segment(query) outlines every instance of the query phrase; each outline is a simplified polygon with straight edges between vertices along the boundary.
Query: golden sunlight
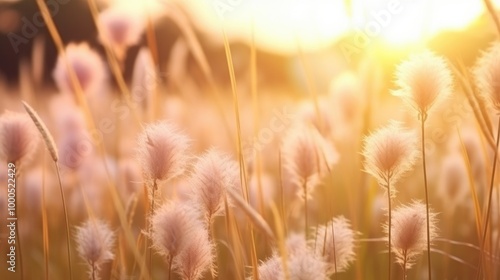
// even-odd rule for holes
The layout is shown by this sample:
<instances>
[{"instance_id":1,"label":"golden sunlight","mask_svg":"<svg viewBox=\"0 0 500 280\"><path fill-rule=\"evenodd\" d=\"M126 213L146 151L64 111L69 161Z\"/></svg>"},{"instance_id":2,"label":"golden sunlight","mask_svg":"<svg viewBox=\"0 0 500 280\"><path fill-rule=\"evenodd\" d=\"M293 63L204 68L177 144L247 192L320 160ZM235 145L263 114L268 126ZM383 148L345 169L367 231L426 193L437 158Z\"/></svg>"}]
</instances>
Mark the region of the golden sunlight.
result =
<instances>
[{"instance_id":1,"label":"golden sunlight","mask_svg":"<svg viewBox=\"0 0 500 280\"><path fill-rule=\"evenodd\" d=\"M272 1L262 0L247 1L241 0L184 0L179 2L186 5L187 9L193 13L198 25L214 36L221 36L222 25L233 40L249 41L251 37L251 27L253 22L255 38L258 46L269 51L284 53L296 52L298 42L302 49L312 51L324 48L349 32L362 32L371 39L388 41L391 45L400 46L423 42L430 37L444 30L455 30L464 28L471 24L485 9L482 1L426 0L415 1L405 0L359 0L345 1L315 0L276 0ZM499 1L493 1L498 5Z\"/></svg>"}]
</instances>

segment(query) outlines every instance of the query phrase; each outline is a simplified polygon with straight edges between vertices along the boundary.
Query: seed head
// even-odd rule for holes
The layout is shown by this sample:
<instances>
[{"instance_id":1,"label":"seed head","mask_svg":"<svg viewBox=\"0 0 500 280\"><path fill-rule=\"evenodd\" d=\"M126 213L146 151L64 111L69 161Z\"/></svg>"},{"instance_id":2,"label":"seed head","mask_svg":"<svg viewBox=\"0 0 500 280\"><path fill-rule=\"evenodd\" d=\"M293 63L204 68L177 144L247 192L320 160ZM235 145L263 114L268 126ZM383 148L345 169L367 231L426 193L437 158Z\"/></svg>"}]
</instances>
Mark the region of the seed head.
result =
<instances>
[{"instance_id":1,"label":"seed head","mask_svg":"<svg viewBox=\"0 0 500 280\"><path fill-rule=\"evenodd\" d=\"M351 228L349 221L343 217L334 218L334 219L325 225L319 226L316 237L316 254L319 256L323 256L328 265L328 271L332 273L345 271L355 258L354 245L356 234ZM332 236L332 230L334 234Z\"/></svg>"},{"instance_id":2,"label":"seed head","mask_svg":"<svg viewBox=\"0 0 500 280\"><path fill-rule=\"evenodd\" d=\"M113 249L115 241L115 234L106 223L100 220L88 220L81 226L77 228L76 234L77 250L80 255L87 263L91 270L93 265L95 270L99 270L102 264L113 259L114 258Z\"/></svg>"},{"instance_id":3,"label":"seed head","mask_svg":"<svg viewBox=\"0 0 500 280\"><path fill-rule=\"evenodd\" d=\"M452 90L452 76L445 59L429 51L413 55L409 59L398 66L396 73L396 84L400 89L394 92L395 95L399 96L418 112L420 116L425 119L431 107L448 96Z\"/></svg>"},{"instance_id":4,"label":"seed head","mask_svg":"<svg viewBox=\"0 0 500 280\"><path fill-rule=\"evenodd\" d=\"M143 168L144 177L148 181L168 181L182 174L188 162L188 151L190 142L189 138L182 133L175 125L167 122L159 122L154 124L148 125L139 137L138 144L138 156Z\"/></svg>"},{"instance_id":5,"label":"seed head","mask_svg":"<svg viewBox=\"0 0 500 280\"><path fill-rule=\"evenodd\" d=\"M489 105L498 113L500 112L500 43L496 42L485 52L481 56L477 61L473 71L476 85L480 93Z\"/></svg>"},{"instance_id":6,"label":"seed head","mask_svg":"<svg viewBox=\"0 0 500 280\"><path fill-rule=\"evenodd\" d=\"M412 266L416 259L423 251L427 249L426 211L426 205L419 202L413 202L412 204L398 207L397 209L393 210L392 217L392 233L391 240L392 246L397 258L397 262L403 265L406 258L407 269ZM431 242L437 236L436 219L436 214L431 212L429 214L430 236Z\"/></svg>"},{"instance_id":7,"label":"seed head","mask_svg":"<svg viewBox=\"0 0 500 280\"><path fill-rule=\"evenodd\" d=\"M28 115L9 111L7 111L0 116L0 157L10 163L14 163L27 160L32 156L36 149L38 142L38 134L35 126Z\"/></svg>"},{"instance_id":8,"label":"seed head","mask_svg":"<svg viewBox=\"0 0 500 280\"><path fill-rule=\"evenodd\" d=\"M363 154L365 159L364 166L365 171L374 177L382 187L386 187L389 182L393 185L408 171L412 169L418 157L418 152L415 132L406 131L397 123L392 123L387 126L380 129L373 133L364 140ZM391 186L391 194L394 195L393 190Z\"/></svg>"},{"instance_id":9,"label":"seed head","mask_svg":"<svg viewBox=\"0 0 500 280\"><path fill-rule=\"evenodd\" d=\"M94 93L102 87L107 78L107 73L103 61L97 53L89 47L87 43L83 43L77 44L71 43L66 47L65 56L61 55L58 56L55 67L52 74L58 88L63 92L75 93L76 89L73 85L68 66L71 67L84 93Z\"/></svg>"},{"instance_id":10,"label":"seed head","mask_svg":"<svg viewBox=\"0 0 500 280\"><path fill-rule=\"evenodd\" d=\"M240 173L238 164L227 155L220 152L214 149L211 149L198 159L194 165L192 174L190 177L190 184L193 190L192 195L196 205L205 216L206 219L210 219L216 216L224 214L224 200L227 196L226 189L232 189L240 193Z\"/></svg>"}]
</instances>

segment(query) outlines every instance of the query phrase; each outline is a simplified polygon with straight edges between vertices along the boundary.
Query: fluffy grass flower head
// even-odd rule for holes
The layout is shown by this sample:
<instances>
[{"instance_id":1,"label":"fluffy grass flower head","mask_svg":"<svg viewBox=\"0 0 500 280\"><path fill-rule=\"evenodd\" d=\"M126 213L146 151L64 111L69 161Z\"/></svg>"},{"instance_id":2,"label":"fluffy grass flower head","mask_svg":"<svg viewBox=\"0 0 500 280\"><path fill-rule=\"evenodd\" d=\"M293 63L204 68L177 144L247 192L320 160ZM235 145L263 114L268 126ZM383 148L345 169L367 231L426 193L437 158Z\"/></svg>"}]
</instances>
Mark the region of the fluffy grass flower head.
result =
<instances>
[{"instance_id":1,"label":"fluffy grass flower head","mask_svg":"<svg viewBox=\"0 0 500 280\"><path fill-rule=\"evenodd\" d=\"M127 48L138 43L144 30L145 25L145 21L142 15L139 11L119 5L115 5L108 8L99 14L98 19L100 26L100 30L99 39L103 44L111 46L115 51L119 58L123 58L124 55Z\"/></svg>"},{"instance_id":2,"label":"fluffy grass flower head","mask_svg":"<svg viewBox=\"0 0 500 280\"><path fill-rule=\"evenodd\" d=\"M394 210L392 214L392 235L391 239L392 246L397 258L397 262L402 265L406 265L406 268L410 268L414 264L417 257L420 256L423 251L427 249L426 212L426 205L419 202L413 202L413 204L401 206ZM430 235L430 242L437 236L436 219L436 214L431 212L429 213Z\"/></svg>"},{"instance_id":3,"label":"fluffy grass flower head","mask_svg":"<svg viewBox=\"0 0 500 280\"><path fill-rule=\"evenodd\" d=\"M353 231L349 222L345 217L337 217L327 224L318 227L316 237L316 254L323 257L327 263L329 272L333 273L345 271L354 260L355 258L355 244L356 232Z\"/></svg>"},{"instance_id":4,"label":"fluffy grass flower head","mask_svg":"<svg viewBox=\"0 0 500 280\"><path fill-rule=\"evenodd\" d=\"M207 230L204 228L199 228L194 231L189 241L176 258L173 265L182 280L197 280L202 279L204 273L208 271L213 261L213 255L214 249L209 239Z\"/></svg>"},{"instance_id":5,"label":"fluffy grass flower head","mask_svg":"<svg viewBox=\"0 0 500 280\"><path fill-rule=\"evenodd\" d=\"M156 211L151 220L152 228L151 237L153 246L159 254L167 258L173 258L179 254L191 240L191 236L196 229L201 226L194 212L184 205L177 202L172 202L164 205Z\"/></svg>"},{"instance_id":6,"label":"fluffy grass flower head","mask_svg":"<svg viewBox=\"0 0 500 280\"><path fill-rule=\"evenodd\" d=\"M107 78L107 72L103 62L98 53L91 49L87 43L83 43L77 44L71 43L66 47L65 56L61 55L58 56L55 67L52 74L58 89L63 92L75 93L76 89L73 85L68 66L71 67L74 72L83 92L88 93L94 93L102 87Z\"/></svg>"},{"instance_id":7,"label":"fluffy grass flower head","mask_svg":"<svg viewBox=\"0 0 500 280\"><path fill-rule=\"evenodd\" d=\"M445 59L429 51L426 51L421 53L413 55L406 61L402 63L397 67L396 74L396 85L400 88L393 94L399 96L418 112L420 117L425 120L431 107L451 94L453 81L451 72Z\"/></svg>"},{"instance_id":8,"label":"fluffy grass flower head","mask_svg":"<svg viewBox=\"0 0 500 280\"><path fill-rule=\"evenodd\" d=\"M36 149L39 139L37 130L35 126L28 115L9 111L7 111L0 116L0 157L10 163L14 163L26 160L32 156Z\"/></svg>"},{"instance_id":9,"label":"fluffy grass flower head","mask_svg":"<svg viewBox=\"0 0 500 280\"><path fill-rule=\"evenodd\" d=\"M498 113L500 113L500 43L496 42L485 52L482 55L477 61L473 71L477 88L478 88L479 92L491 107Z\"/></svg>"},{"instance_id":10,"label":"fluffy grass flower head","mask_svg":"<svg viewBox=\"0 0 500 280\"><path fill-rule=\"evenodd\" d=\"M412 169L419 155L416 139L417 137L414 132L404 130L399 123L394 122L382 128L381 128L365 138L364 145L362 153L364 157L364 167L365 171L374 177L378 182L380 186L387 187L389 183L394 184L408 171Z\"/></svg>"},{"instance_id":11,"label":"fluffy grass flower head","mask_svg":"<svg viewBox=\"0 0 500 280\"><path fill-rule=\"evenodd\" d=\"M258 270L259 279L264 280L280 280L284 279L284 274L282 268L282 261L278 255L273 255L272 257L263 262L259 265L257 270ZM252 278L247 278L250 279L254 279Z\"/></svg>"},{"instance_id":12,"label":"fluffy grass flower head","mask_svg":"<svg viewBox=\"0 0 500 280\"><path fill-rule=\"evenodd\" d=\"M321 258L316 255L313 252L307 251L302 254L291 255L288 265L288 269L290 274L290 280L325 280L329 279L327 272L327 265L325 261Z\"/></svg>"},{"instance_id":13,"label":"fluffy grass flower head","mask_svg":"<svg viewBox=\"0 0 500 280\"><path fill-rule=\"evenodd\" d=\"M77 248L78 252L82 259L84 259L90 267L91 273L95 273L95 271L99 271L101 265L106 262L114 259L113 248L115 241L115 233L110 228L108 224L100 220L88 220L79 227L77 227L76 236Z\"/></svg>"},{"instance_id":14,"label":"fluffy grass flower head","mask_svg":"<svg viewBox=\"0 0 500 280\"><path fill-rule=\"evenodd\" d=\"M166 122L160 122L148 125L139 137L138 144L138 154L139 160L143 168L143 173L146 180L150 182L159 182L171 180L183 173L188 161L188 151L190 144L189 138L185 135L173 124Z\"/></svg>"},{"instance_id":15,"label":"fluffy grass flower head","mask_svg":"<svg viewBox=\"0 0 500 280\"><path fill-rule=\"evenodd\" d=\"M190 184L192 188L192 197L195 202L195 204L204 215L208 223L211 218L224 214L224 201L225 197L229 198L226 194L226 189L232 189L238 192L240 191L240 173L238 163L225 154L214 149L211 149L198 159L194 165L192 174L190 178Z\"/></svg>"},{"instance_id":16,"label":"fluffy grass flower head","mask_svg":"<svg viewBox=\"0 0 500 280\"><path fill-rule=\"evenodd\" d=\"M298 123L290 128L283 141L282 147L284 164L291 176L291 180L300 186L311 188L318 182L320 176L326 173L331 166L338 162L339 156L333 145L327 142L314 127L302 123Z\"/></svg>"}]
</instances>

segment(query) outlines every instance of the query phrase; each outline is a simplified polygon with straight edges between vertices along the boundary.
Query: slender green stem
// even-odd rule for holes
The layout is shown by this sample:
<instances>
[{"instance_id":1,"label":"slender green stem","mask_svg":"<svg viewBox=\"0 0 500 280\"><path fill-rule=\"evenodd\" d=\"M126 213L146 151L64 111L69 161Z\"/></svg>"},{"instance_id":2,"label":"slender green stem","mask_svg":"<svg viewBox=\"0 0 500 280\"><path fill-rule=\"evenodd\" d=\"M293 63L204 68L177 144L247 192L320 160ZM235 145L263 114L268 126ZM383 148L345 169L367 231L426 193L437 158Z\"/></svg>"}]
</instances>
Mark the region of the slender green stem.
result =
<instances>
[{"instance_id":1,"label":"slender green stem","mask_svg":"<svg viewBox=\"0 0 500 280\"><path fill-rule=\"evenodd\" d=\"M71 242L69 218L68 217L66 202L64 192L62 187L62 183L58 164L55 160L54 162L56 169L61 196L63 206L63 210L65 218L66 227L67 247L68 263L70 278L68 279L72 280L72 272L71 251Z\"/></svg>"},{"instance_id":2,"label":"slender green stem","mask_svg":"<svg viewBox=\"0 0 500 280\"><path fill-rule=\"evenodd\" d=\"M421 144L423 165L424 183L425 191L426 213L426 223L427 245L428 268L428 279L431 280L432 278L431 260L430 239L430 232L429 209L428 187L427 178L426 166L425 143L425 131L424 126L426 118L425 112L421 117L421 138L422 136Z\"/></svg>"},{"instance_id":3,"label":"slender green stem","mask_svg":"<svg viewBox=\"0 0 500 280\"><path fill-rule=\"evenodd\" d=\"M392 210L391 206L392 202L390 184L390 180L388 180L387 183L387 188L388 208L388 279L390 280L391 278L391 270L392 262L391 258L392 252L391 235L392 231Z\"/></svg>"},{"instance_id":4,"label":"slender green stem","mask_svg":"<svg viewBox=\"0 0 500 280\"><path fill-rule=\"evenodd\" d=\"M481 271L483 263L484 253L487 233L489 224L489 220L491 211L491 203L493 194L494 182L495 178L497 161L498 157L498 153L500 138L500 116L497 131L497 136L494 157L492 172L490 184L489 189L488 200L487 204L486 217L484 229L482 235L480 250L481 250L481 256L479 259L478 271L477 272L476 279L480 279Z\"/></svg>"}]
</instances>

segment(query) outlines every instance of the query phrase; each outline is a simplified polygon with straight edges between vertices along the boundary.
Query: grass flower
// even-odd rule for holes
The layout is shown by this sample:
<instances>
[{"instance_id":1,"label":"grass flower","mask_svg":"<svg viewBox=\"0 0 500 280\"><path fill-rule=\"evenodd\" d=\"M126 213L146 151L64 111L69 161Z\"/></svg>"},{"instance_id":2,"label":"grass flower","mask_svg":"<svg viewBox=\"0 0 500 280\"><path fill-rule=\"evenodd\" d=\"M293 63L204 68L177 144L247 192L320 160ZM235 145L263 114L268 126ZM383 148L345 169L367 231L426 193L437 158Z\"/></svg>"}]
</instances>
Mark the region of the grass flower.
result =
<instances>
[{"instance_id":1,"label":"grass flower","mask_svg":"<svg viewBox=\"0 0 500 280\"><path fill-rule=\"evenodd\" d=\"M196 207L198 207L205 216L205 220L209 226L212 222L212 218L216 216L224 215L224 201L227 196L226 190L229 188L239 192L241 191L240 184L239 164L228 156L212 148L199 158L193 167L193 171L190 177L190 184L192 188L192 197L195 202Z\"/></svg>"},{"instance_id":2,"label":"grass flower","mask_svg":"<svg viewBox=\"0 0 500 280\"><path fill-rule=\"evenodd\" d=\"M428 112L433 105L444 99L451 94L453 81L452 76L445 59L429 51L424 52L411 56L410 59L400 64L396 71L396 84L400 89L394 92L395 95L399 96L418 112L421 119L426 119Z\"/></svg>"},{"instance_id":3,"label":"grass flower","mask_svg":"<svg viewBox=\"0 0 500 280\"><path fill-rule=\"evenodd\" d=\"M100 26L99 35L100 42L113 48L117 56L120 60L123 59L126 51L129 47L137 44L140 40L145 27L145 20L139 11L126 8L121 5L116 5L108 8L100 13L98 17L98 21Z\"/></svg>"},{"instance_id":4,"label":"grass flower","mask_svg":"<svg viewBox=\"0 0 500 280\"><path fill-rule=\"evenodd\" d=\"M38 142L38 135L36 127L33 124L29 116L25 114L18 113L7 111L0 116L0 157L4 159L9 163L19 164L22 160L22 163L31 158L36 149Z\"/></svg>"},{"instance_id":5,"label":"grass flower","mask_svg":"<svg viewBox=\"0 0 500 280\"><path fill-rule=\"evenodd\" d=\"M476 85L480 93L490 106L498 113L500 112L500 43L496 42L485 52L482 55L477 61L473 71Z\"/></svg>"},{"instance_id":6,"label":"grass flower","mask_svg":"<svg viewBox=\"0 0 500 280\"><path fill-rule=\"evenodd\" d=\"M325 280L329 279L327 272L327 264L323 260L323 259L308 251L306 251L301 254L296 254L291 256L289 261L288 268L290 275L290 280Z\"/></svg>"},{"instance_id":7,"label":"grass flower","mask_svg":"<svg viewBox=\"0 0 500 280\"><path fill-rule=\"evenodd\" d=\"M168 261L168 267L170 272L175 258L179 255L192 240L193 233L201 226L196 218L195 213L184 205L175 202L171 202L164 205L158 209L151 219L151 232L150 237L152 241L153 248Z\"/></svg>"},{"instance_id":8,"label":"grass flower","mask_svg":"<svg viewBox=\"0 0 500 280\"><path fill-rule=\"evenodd\" d=\"M282 261L279 257L278 255L273 255L272 257L261 263L258 267L258 269L259 279L264 280L282 280L284 277L282 267Z\"/></svg>"},{"instance_id":9,"label":"grass flower","mask_svg":"<svg viewBox=\"0 0 500 280\"><path fill-rule=\"evenodd\" d=\"M414 264L417 259L427 247L426 220L426 205L419 202L415 202L409 205L401 206L395 209L392 214L393 218L392 231L392 246L396 256L397 261L402 267L406 276L406 270ZM437 236L436 219L436 214L430 212L430 236L431 238L430 243Z\"/></svg>"},{"instance_id":10,"label":"grass flower","mask_svg":"<svg viewBox=\"0 0 500 280\"><path fill-rule=\"evenodd\" d=\"M319 133L316 128L302 124L296 124L287 133L283 141L282 148L283 162L291 176L290 180L301 187L299 195L304 199L305 225L305 231L307 236L308 226L307 201L311 199L313 190L319 182L320 176L330 170L333 164L337 162L339 157L337 152Z\"/></svg>"},{"instance_id":11,"label":"grass flower","mask_svg":"<svg viewBox=\"0 0 500 280\"><path fill-rule=\"evenodd\" d=\"M392 265L391 256L391 210L392 199L395 195L395 185L398 181L407 171L411 170L418 156L418 152L415 140L416 137L414 133L408 131L404 131L398 123L392 123L384 127L373 133L365 139L362 153L365 158L364 169L370 174L377 179L379 185L384 188L387 194L389 234L388 239L389 252L388 255L389 260L388 265L388 274L390 279Z\"/></svg>"},{"instance_id":12,"label":"grass flower","mask_svg":"<svg viewBox=\"0 0 500 280\"><path fill-rule=\"evenodd\" d=\"M336 273L345 271L354 260L355 258L355 251L354 253L356 232L352 230L349 221L343 217L339 217L333 219L325 225L319 226L317 230L316 239L315 237L316 247L315 251L318 256L322 256L327 263L329 273Z\"/></svg>"},{"instance_id":13,"label":"grass flower","mask_svg":"<svg viewBox=\"0 0 500 280\"><path fill-rule=\"evenodd\" d=\"M364 170L376 179L380 186L385 188L390 192L392 196L395 194L394 188L387 189L390 184L394 186L403 176L406 173L412 169L418 157L418 151L415 133L406 130L398 123L393 122L369 135L364 141L363 153L364 159Z\"/></svg>"},{"instance_id":14,"label":"grass flower","mask_svg":"<svg viewBox=\"0 0 500 280\"><path fill-rule=\"evenodd\" d=\"M189 241L186 245L180 252L174 261L173 266L177 271L182 280L195 280L202 279L204 273L208 271L213 261L213 252L214 250L211 242L208 237L208 232L204 227L194 230Z\"/></svg>"},{"instance_id":15,"label":"grass flower","mask_svg":"<svg viewBox=\"0 0 500 280\"><path fill-rule=\"evenodd\" d=\"M143 168L143 173L147 181L154 184L161 182L165 182L181 175L184 171L188 161L188 151L190 143L189 138L182 133L175 125L167 122L159 122L147 126L139 137L138 144L138 156Z\"/></svg>"},{"instance_id":16,"label":"grass flower","mask_svg":"<svg viewBox=\"0 0 500 280\"><path fill-rule=\"evenodd\" d=\"M56 84L60 91L64 92L75 93L76 91L73 85L68 67L72 67L74 72L83 92L88 93L94 93L100 89L107 79L107 74L104 63L98 53L91 49L87 43L83 43L77 44L71 43L66 47L65 56L59 55L57 59L55 67L52 74Z\"/></svg>"},{"instance_id":17,"label":"grass flower","mask_svg":"<svg viewBox=\"0 0 500 280\"><path fill-rule=\"evenodd\" d=\"M138 144L138 155L143 171L143 175L146 180L147 188L150 201L149 217L153 216L155 211L155 193L158 188L158 183L162 182L166 182L175 178L183 173L188 161L188 152L190 141L175 125L167 122L160 122L148 125L139 137ZM152 264L152 253L149 248L149 256L150 271ZM148 230L152 230L151 225Z\"/></svg>"},{"instance_id":18,"label":"grass flower","mask_svg":"<svg viewBox=\"0 0 500 280\"><path fill-rule=\"evenodd\" d=\"M90 279L94 280L98 279L98 273L102 265L106 262L114 259L113 248L115 241L115 234L106 223L100 220L87 220L82 226L78 227L75 238L78 245L77 249L82 259L85 260L89 268Z\"/></svg>"},{"instance_id":19,"label":"grass flower","mask_svg":"<svg viewBox=\"0 0 500 280\"><path fill-rule=\"evenodd\" d=\"M398 66L396 85L401 88L395 93L408 103L417 111L421 126L421 148L423 164L423 171L426 209L427 215L427 240L430 241L430 222L428 186L425 149L425 123L429 111L433 105L444 99L451 93L453 80L452 76L445 59L434 54L431 52L427 51L413 56L407 61ZM428 243L428 279L432 279L432 266L430 251L430 243Z\"/></svg>"}]
</instances>

